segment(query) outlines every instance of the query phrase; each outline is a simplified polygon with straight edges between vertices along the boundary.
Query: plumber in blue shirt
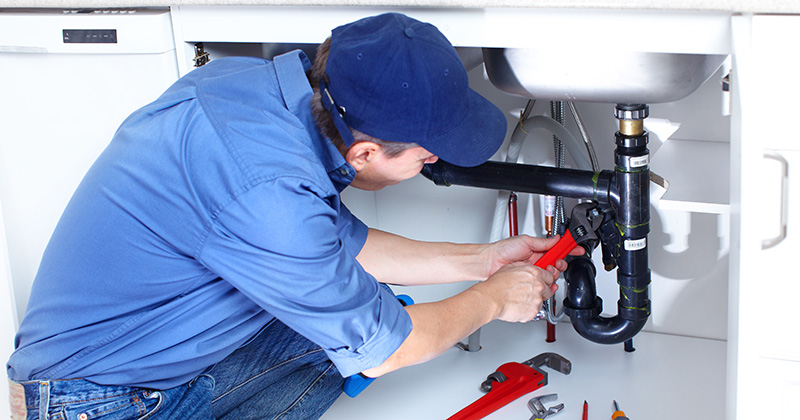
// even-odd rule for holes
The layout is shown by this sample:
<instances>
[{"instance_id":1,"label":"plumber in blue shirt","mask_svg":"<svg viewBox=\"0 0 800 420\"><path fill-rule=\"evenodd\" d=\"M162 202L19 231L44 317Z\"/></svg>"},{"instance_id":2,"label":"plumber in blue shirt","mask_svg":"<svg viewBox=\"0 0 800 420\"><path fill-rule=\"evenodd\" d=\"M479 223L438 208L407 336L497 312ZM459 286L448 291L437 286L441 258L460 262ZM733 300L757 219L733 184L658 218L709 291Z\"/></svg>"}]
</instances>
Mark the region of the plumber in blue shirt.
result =
<instances>
[{"instance_id":1,"label":"plumber in blue shirt","mask_svg":"<svg viewBox=\"0 0 800 420\"><path fill-rule=\"evenodd\" d=\"M556 289L554 282L567 264L561 260L544 271L531 264L557 241L520 236L491 244L458 244L415 241L367 227L347 210L338 194L347 186L374 191L418 175L423 165L441 159L463 167L481 164L497 151L507 132L503 113L469 87L466 72L453 47L434 26L392 12L338 27L319 49L313 66L302 52L294 51L269 60L253 58L221 58L188 73L157 99L130 115L84 178L65 211L44 254L7 369L12 382L12 405L19 418L118 419L317 419L342 392L343 377L361 373L371 378L434 358L483 325L496 319L514 322L530 321ZM403 307L384 284L415 285L479 280L461 293L441 301Z\"/></svg>"}]
</instances>

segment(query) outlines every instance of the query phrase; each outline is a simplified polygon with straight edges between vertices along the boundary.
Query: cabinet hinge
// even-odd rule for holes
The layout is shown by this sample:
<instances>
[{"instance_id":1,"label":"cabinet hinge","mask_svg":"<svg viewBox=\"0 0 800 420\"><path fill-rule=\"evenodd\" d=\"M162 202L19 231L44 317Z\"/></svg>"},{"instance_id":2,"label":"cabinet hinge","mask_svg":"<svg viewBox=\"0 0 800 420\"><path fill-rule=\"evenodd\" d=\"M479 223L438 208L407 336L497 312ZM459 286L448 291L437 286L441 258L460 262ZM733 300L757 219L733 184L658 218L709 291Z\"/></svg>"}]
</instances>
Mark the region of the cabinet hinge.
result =
<instances>
[{"instance_id":1,"label":"cabinet hinge","mask_svg":"<svg viewBox=\"0 0 800 420\"><path fill-rule=\"evenodd\" d=\"M202 42L194 44L195 57L193 59L195 67L200 67L206 64L210 61L209 53L204 50L204 46Z\"/></svg>"}]
</instances>

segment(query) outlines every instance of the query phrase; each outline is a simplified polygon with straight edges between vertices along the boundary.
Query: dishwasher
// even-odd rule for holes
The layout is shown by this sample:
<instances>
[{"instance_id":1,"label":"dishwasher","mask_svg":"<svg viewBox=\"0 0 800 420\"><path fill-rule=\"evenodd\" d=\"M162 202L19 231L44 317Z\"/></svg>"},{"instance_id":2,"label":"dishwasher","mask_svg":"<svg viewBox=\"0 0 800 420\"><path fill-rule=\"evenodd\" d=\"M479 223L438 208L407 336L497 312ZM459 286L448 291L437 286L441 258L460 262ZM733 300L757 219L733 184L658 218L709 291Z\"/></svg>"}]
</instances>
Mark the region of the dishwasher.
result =
<instances>
[{"instance_id":1,"label":"dishwasher","mask_svg":"<svg viewBox=\"0 0 800 420\"><path fill-rule=\"evenodd\" d=\"M117 128L130 113L153 100L179 77L169 8L145 8L141 9L74 10L48 9L0 9L0 298L11 305L0 303L0 341L0 359L7 361L19 319L24 315L30 288L45 247L68 201L87 170L110 141ZM6 398L0 398L0 417L8 411ZM0 387L7 386L6 381L0 381Z\"/></svg>"}]
</instances>

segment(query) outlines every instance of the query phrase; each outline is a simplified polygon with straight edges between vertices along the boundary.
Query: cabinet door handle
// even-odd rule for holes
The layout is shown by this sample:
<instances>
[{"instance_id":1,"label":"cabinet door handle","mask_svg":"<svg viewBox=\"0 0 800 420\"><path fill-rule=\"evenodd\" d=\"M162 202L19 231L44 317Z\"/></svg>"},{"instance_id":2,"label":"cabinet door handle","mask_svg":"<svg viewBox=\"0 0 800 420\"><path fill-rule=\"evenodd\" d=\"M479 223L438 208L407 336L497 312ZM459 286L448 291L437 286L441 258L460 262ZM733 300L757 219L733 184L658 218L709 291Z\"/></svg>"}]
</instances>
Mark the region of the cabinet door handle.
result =
<instances>
[{"instance_id":1,"label":"cabinet door handle","mask_svg":"<svg viewBox=\"0 0 800 420\"><path fill-rule=\"evenodd\" d=\"M780 163L782 168L781 185L781 212L780 219L781 227L779 235L775 237L762 240L762 249L768 249L777 245L786 238L787 234L788 216L788 167L788 163L786 159L778 153L770 151L766 151L764 154L764 158L774 160Z\"/></svg>"}]
</instances>

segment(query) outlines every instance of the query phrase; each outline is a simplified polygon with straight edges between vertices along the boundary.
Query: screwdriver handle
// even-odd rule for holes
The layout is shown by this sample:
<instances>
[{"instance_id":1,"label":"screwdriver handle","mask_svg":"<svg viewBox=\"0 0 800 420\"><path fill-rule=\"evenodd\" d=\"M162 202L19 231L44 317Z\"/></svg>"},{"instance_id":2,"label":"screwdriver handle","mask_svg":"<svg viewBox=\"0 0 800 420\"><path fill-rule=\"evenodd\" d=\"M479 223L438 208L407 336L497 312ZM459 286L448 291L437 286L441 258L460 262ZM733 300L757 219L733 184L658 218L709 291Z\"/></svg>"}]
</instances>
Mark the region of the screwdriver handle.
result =
<instances>
[{"instance_id":1,"label":"screwdriver handle","mask_svg":"<svg viewBox=\"0 0 800 420\"><path fill-rule=\"evenodd\" d=\"M612 420L628 420L630 419L626 416L624 412L620 410L616 400L613 400L613 406L615 411L613 412L611 416Z\"/></svg>"},{"instance_id":2,"label":"screwdriver handle","mask_svg":"<svg viewBox=\"0 0 800 420\"><path fill-rule=\"evenodd\" d=\"M612 420L628 420L630 419L624 415L626 414L622 411L616 411L611 415Z\"/></svg>"}]
</instances>

